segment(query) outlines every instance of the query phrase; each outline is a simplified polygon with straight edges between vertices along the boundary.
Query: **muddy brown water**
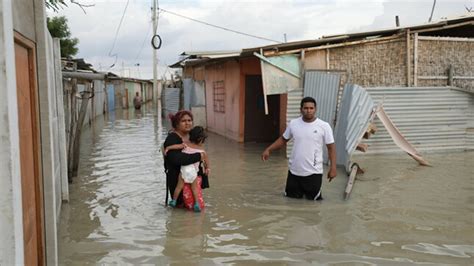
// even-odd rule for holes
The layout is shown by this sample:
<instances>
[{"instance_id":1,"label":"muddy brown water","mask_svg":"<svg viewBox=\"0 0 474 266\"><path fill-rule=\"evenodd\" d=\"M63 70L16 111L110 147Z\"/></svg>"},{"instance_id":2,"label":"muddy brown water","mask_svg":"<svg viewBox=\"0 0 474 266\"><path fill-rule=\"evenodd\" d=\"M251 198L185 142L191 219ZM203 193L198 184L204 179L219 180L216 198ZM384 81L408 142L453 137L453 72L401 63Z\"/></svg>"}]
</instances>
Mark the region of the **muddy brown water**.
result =
<instances>
[{"instance_id":1,"label":"muddy brown water","mask_svg":"<svg viewBox=\"0 0 474 266\"><path fill-rule=\"evenodd\" d=\"M422 167L406 155L360 156L355 158L367 172L355 184L353 192L348 202L342 199L347 176L340 169L334 182L323 182L323 202L284 198L283 194L288 164L283 151L274 153L268 162L262 163L259 158L265 144L240 144L211 133L206 146L212 163L211 188L204 190L206 207L202 214L164 207L165 179L162 156L159 147L165 138L168 124L159 120L154 114L152 106L146 106L140 115L132 111L119 111L95 122L83 135L79 175L70 186L70 202L62 205L59 229L59 256L61 265L108 264L193 264L208 265L225 264L248 265L263 263L274 265L339 265L474 264L474 152L430 153L424 155L435 167Z\"/></svg>"}]
</instances>

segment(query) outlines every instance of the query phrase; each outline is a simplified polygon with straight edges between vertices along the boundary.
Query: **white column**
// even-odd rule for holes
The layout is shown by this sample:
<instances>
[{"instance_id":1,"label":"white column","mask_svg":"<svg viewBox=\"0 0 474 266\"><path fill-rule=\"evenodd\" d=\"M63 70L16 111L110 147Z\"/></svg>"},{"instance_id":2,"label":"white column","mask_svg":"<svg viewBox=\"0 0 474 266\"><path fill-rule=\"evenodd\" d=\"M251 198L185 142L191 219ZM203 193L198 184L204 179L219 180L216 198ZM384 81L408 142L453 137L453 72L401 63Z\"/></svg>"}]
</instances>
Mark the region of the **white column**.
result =
<instances>
[{"instance_id":1,"label":"white column","mask_svg":"<svg viewBox=\"0 0 474 266\"><path fill-rule=\"evenodd\" d=\"M63 89L61 65L60 46L60 42L59 38L53 38L54 52L55 80L56 94L56 101L58 113L58 129L59 139L57 140L59 143L60 174L61 190L61 197L63 201L69 201L68 178L67 155L66 135L65 122L63 95L64 92Z\"/></svg>"},{"instance_id":2,"label":"white column","mask_svg":"<svg viewBox=\"0 0 474 266\"><path fill-rule=\"evenodd\" d=\"M54 136L57 122L55 114L56 110L55 80L54 67L53 45L51 36L46 25L46 14L45 5L43 0L33 0L35 5L35 25L37 52L37 66L38 88L40 120L43 181L45 241L46 265L58 265L58 246L57 239L59 211L61 206L60 171L57 144L58 139Z\"/></svg>"},{"instance_id":3,"label":"white column","mask_svg":"<svg viewBox=\"0 0 474 266\"><path fill-rule=\"evenodd\" d=\"M2 91L0 99L0 212L0 265L23 265L24 263L22 206L20 162L19 147L19 132L16 81L12 13L12 4L10 0L0 0L0 87Z\"/></svg>"}]
</instances>

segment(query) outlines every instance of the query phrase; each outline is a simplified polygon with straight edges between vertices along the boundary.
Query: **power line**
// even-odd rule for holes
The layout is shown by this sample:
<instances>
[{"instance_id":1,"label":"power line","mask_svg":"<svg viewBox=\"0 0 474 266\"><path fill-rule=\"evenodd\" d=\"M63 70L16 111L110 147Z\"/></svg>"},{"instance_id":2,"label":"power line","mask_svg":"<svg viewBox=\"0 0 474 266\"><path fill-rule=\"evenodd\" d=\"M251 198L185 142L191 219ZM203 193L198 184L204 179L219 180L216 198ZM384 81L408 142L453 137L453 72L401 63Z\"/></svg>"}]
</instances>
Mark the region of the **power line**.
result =
<instances>
[{"instance_id":1,"label":"power line","mask_svg":"<svg viewBox=\"0 0 474 266\"><path fill-rule=\"evenodd\" d=\"M149 26L147 32L144 39L143 40L141 47L138 52L136 58L135 56L135 61L137 61L137 60L141 54L142 51L144 47L145 42L148 40L149 34L152 27L152 23L150 21Z\"/></svg>"},{"instance_id":2,"label":"power line","mask_svg":"<svg viewBox=\"0 0 474 266\"><path fill-rule=\"evenodd\" d=\"M159 2L160 1L156 0L156 12L157 10L156 17L156 27L154 29L154 35L157 34L157 30L159 21L159 15L161 11L160 10Z\"/></svg>"},{"instance_id":3,"label":"power line","mask_svg":"<svg viewBox=\"0 0 474 266\"><path fill-rule=\"evenodd\" d=\"M119 32L123 21L129 4L129 0L127 0L127 2L124 9L122 16L115 34L114 40L111 48L108 54L109 56L113 56L115 57L115 61L113 65L111 66L112 68L115 64L117 60L117 54L112 54L112 52L115 46L117 40L118 34Z\"/></svg>"},{"instance_id":4,"label":"power line","mask_svg":"<svg viewBox=\"0 0 474 266\"><path fill-rule=\"evenodd\" d=\"M281 43L282 42L254 35L238 31L223 27L199 20L187 16L181 15L161 8L158 9L160 10L167 13L183 18L196 22L209 26L217 28L235 33L259 39L273 42L277 43Z\"/></svg>"}]
</instances>

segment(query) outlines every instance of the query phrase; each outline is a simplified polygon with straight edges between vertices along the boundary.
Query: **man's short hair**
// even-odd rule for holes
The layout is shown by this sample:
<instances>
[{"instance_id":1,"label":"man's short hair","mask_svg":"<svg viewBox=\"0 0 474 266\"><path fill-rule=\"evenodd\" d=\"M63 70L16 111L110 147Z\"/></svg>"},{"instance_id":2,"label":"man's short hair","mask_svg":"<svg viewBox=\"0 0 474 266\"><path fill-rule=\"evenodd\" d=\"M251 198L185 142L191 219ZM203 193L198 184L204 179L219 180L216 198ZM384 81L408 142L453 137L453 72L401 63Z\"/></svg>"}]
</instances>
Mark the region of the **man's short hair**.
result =
<instances>
[{"instance_id":1,"label":"man's short hair","mask_svg":"<svg viewBox=\"0 0 474 266\"><path fill-rule=\"evenodd\" d=\"M314 103L315 107L317 106L316 100L314 98L310 97L304 97L301 101L300 105L300 109L302 109L304 104L305 103L309 102Z\"/></svg>"}]
</instances>

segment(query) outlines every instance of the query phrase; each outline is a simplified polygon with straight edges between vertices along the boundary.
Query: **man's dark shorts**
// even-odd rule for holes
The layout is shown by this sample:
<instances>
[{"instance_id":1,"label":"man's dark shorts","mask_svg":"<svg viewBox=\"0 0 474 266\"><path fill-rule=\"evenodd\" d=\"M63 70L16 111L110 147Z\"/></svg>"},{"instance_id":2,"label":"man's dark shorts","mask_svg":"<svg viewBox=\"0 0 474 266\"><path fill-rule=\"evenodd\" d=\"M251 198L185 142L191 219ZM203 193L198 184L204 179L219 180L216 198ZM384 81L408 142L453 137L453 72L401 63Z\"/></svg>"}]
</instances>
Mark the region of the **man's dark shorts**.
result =
<instances>
[{"instance_id":1,"label":"man's dark shorts","mask_svg":"<svg viewBox=\"0 0 474 266\"><path fill-rule=\"evenodd\" d=\"M285 193L287 197L297 198L301 198L304 196L310 200L322 200L321 192L322 178L322 174L314 174L307 176L299 176L295 175L288 171L287 183L286 184Z\"/></svg>"}]
</instances>

